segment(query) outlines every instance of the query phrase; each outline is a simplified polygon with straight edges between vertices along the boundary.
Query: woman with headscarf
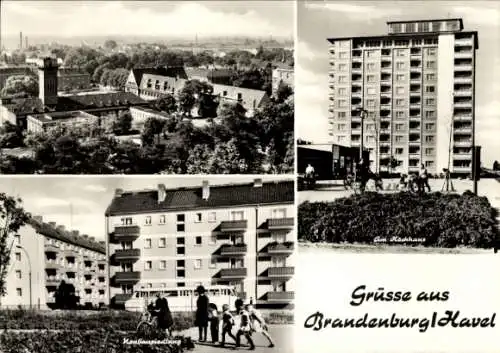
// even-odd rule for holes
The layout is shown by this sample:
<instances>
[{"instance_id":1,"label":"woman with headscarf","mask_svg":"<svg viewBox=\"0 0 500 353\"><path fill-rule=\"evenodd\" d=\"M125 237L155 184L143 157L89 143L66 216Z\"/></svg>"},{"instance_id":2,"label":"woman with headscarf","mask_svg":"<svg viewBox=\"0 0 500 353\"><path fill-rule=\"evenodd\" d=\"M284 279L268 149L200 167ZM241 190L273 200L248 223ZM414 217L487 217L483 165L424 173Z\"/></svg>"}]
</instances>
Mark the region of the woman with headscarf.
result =
<instances>
[{"instance_id":1,"label":"woman with headscarf","mask_svg":"<svg viewBox=\"0 0 500 353\"><path fill-rule=\"evenodd\" d=\"M197 326L199 331L199 341L202 342L206 341L207 337L207 331L209 320L208 314L209 310L209 300L205 293L206 292L204 287L200 285L196 290L198 294L196 315L195 326Z\"/></svg>"}]
</instances>

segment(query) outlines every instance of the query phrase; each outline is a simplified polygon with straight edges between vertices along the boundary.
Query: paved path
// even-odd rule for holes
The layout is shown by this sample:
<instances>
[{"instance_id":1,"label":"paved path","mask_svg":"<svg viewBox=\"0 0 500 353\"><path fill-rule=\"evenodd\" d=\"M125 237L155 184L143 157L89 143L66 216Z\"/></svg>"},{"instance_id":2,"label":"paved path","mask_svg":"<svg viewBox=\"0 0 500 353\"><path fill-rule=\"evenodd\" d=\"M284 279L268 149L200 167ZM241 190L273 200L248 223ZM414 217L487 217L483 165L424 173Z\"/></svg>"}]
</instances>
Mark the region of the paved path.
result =
<instances>
[{"instance_id":1,"label":"paved path","mask_svg":"<svg viewBox=\"0 0 500 353\"><path fill-rule=\"evenodd\" d=\"M268 348L268 342L265 337L258 333L254 333L252 337L254 340L256 347L254 352L261 353L293 353L294 349L293 346L293 325L269 325L269 328L271 336L275 342L275 348ZM215 353L234 352L235 348L232 339L228 337L226 337L227 347L221 348L223 347L216 346L209 343L201 344L195 342L196 348L190 352L197 353ZM198 338L197 328L193 328L183 333L184 335L190 336L194 339ZM240 351L248 350L248 346L244 346L239 348ZM242 338L242 344L246 343L245 338ZM207 336L211 336L209 332Z\"/></svg>"}]
</instances>

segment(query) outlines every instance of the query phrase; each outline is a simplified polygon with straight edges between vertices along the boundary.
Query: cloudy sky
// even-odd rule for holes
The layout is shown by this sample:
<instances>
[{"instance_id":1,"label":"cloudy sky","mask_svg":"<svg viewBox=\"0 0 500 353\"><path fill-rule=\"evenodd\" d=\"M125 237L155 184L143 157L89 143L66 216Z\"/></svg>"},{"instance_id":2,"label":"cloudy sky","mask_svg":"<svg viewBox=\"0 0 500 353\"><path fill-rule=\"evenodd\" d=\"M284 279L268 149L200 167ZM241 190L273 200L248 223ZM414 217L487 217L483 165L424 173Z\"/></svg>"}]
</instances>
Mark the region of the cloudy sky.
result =
<instances>
[{"instance_id":1,"label":"cloudy sky","mask_svg":"<svg viewBox=\"0 0 500 353\"><path fill-rule=\"evenodd\" d=\"M386 1L351 1L347 2L333 1L300 1L297 9L298 33L296 72L296 92L295 96L298 137L321 143L328 142L328 44L326 37L347 37L380 34L387 34L386 21L391 20L429 19L455 17L463 18L465 30L478 30L479 48L477 52L476 111L477 144L482 146L482 163L490 166L495 159L500 159L500 139L498 135L500 131L500 2L490 1L471 1L467 2L453 1L400 1L396 2Z\"/></svg>"},{"instance_id":2,"label":"cloudy sky","mask_svg":"<svg viewBox=\"0 0 500 353\"><path fill-rule=\"evenodd\" d=\"M18 35L20 31L28 35L59 36L136 35L169 36L173 37L214 36L282 36L291 37L293 33L294 9L293 2L285 0L271 1L58 1L2 1L1 33L6 36Z\"/></svg>"},{"instance_id":3,"label":"cloudy sky","mask_svg":"<svg viewBox=\"0 0 500 353\"><path fill-rule=\"evenodd\" d=\"M22 177L0 177L0 192L4 192L11 196L20 197L23 201L24 209L34 215L42 215L45 222L55 222L64 226L68 229L79 230L81 234L87 234L94 237L98 240L104 240L104 214L114 195L115 189L120 188L126 191L134 191L148 189L156 189L158 184L163 184L168 188L188 186L201 186L203 180L208 180L211 185L234 183L244 183L253 182L254 178L250 176L237 177L231 176L208 177L188 176L161 177L157 176L145 177L94 177L90 176L82 177L77 176L73 177L60 176L48 177ZM275 176L261 177L262 181L275 180L283 180L283 177Z\"/></svg>"}]
</instances>

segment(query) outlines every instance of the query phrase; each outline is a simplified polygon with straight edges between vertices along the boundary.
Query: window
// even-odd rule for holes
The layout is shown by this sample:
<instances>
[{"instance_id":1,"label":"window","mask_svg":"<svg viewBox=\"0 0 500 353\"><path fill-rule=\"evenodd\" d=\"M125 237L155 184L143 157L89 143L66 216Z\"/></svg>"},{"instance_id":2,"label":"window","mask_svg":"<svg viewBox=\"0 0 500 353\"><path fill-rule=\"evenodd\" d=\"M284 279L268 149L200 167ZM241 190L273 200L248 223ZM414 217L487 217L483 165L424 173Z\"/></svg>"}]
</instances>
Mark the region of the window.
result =
<instances>
[{"instance_id":1,"label":"window","mask_svg":"<svg viewBox=\"0 0 500 353\"><path fill-rule=\"evenodd\" d=\"M346 118L347 114L346 116L346 112L338 112L337 114L338 118L342 119L345 118Z\"/></svg>"},{"instance_id":2,"label":"window","mask_svg":"<svg viewBox=\"0 0 500 353\"><path fill-rule=\"evenodd\" d=\"M403 106L405 104L405 100L403 99L396 99L396 105L399 106Z\"/></svg>"},{"instance_id":3,"label":"window","mask_svg":"<svg viewBox=\"0 0 500 353\"><path fill-rule=\"evenodd\" d=\"M436 67L436 62L434 61L428 61L426 64L426 68L431 69L435 69Z\"/></svg>"},{"instance_id":4,"label":"window","mask_svg":"<svg viewBox=\"0 0 500 353\"><path fill-rule=\"evenodd\" d=\"M183 246L179 246L178 248L177 246L177 252L176 250L177 255L185 255L185 247Z\"/></svg>"},{"instance_id":5,"label":"window","mask_svg":"<svg viewBox=\"0 0 500 353\"><path fill-rule=\"evenodd\" d=\"M121 224L124 225L132 225L133 221L132 222L132 217L125 217L121 218Z\"/></svg>"},{"instance_id":6,"label":"window","mask_svg":"<svg viewBox=\"0 0 500 353\"><path fill-rule=\"evenodd\" d=\"M428 118L433 118L435 115L435 111L425 111L425 117Z\"/></svg>"},{"instance_id":7,"label":"window","mask_svg":"<svg viewBox=\"0 0 500 353\"><path fill-rule=\"evenodd\" d=\"M178 214L177 217L177 232L184 232L185 230L185 215L183 214Z\"/></svg>"},{"instance_id":8,"label":"window","mask_svg":"<svg viewBox=\"0 0 500 353\"><path fill-rule=\"evenodd\" d=\"M431 85L425 87L425 91L428 93L432 93L435 92L435 86Z\"/></svg>"},{"instance_id":9,"label":"window","mask_svg":"<svg viewBox=\"0 0 500 353\"><path fill-rule=\"evenodd\" d=\"M426 136L425 137L425 141L428 142L434 142L434 136L430 135Z\"/></svg>"},{"instance_id":10,"label":"window","mask_svg":"<svg viewBox=\"0 0 500 353\"><path fill-rule=\"evenodd\" d=\"M339 64L338 66L338 70L341 71L346 71L347 69L347 65L345 64Z\"/></svg>"},{"instance_id":11,"label":"window","mask_svg":"<svg viewBox=\"0 0 500 353\"><path fill-rule=\"evenodd\" d=\"M161 214L159 223L161 224L165 224L166 222L166 216L164 215L162 215Z\"/></svg>"},{"instance_id":12,"label":"window","mask_svg":"<svg viewBox=\"0 0 500 353\"><path fill-rule=\"evenodd\" d=\"M427 105L435 105L435 99L433 98L427 98L425 101Z\"/></svg>"},{"instance_id":13,"label":"window","mask_svg":"<svg viewBox=\"0 0 500 353\"><path fill-rule=\"evenodd\" d=\"M217 263L217 259L212 257L211 257L209 265L209 268L215 268Z\"/></svg>"},{"instance_id":14,"label":"window","mask_svg":"<svg viewBox=\"0 0 500 353\"><path fill-rule=\"evenodd\" d=\"M371 99L370 99L368 100L367 101L367 106L370 107L375 107L375 100Z\"/></svg>"},{"instance_id":15,"label":"window","mask_svg":"<svg viewBox=\"0 0 500 353\"><path fill-rule=\"evenodd\" d=\"M281 208L277 209L273 209L272 212L272 218L275 219L279 219L286 218L286 208Z\"/></svg>"},{"instance_id":16,"label":"window","mask_svg":"<svg viewBox=\"0 0 500 353\"><path fill-rule=\"evenodd\" d=\"M435 125L432 123L428 123L426 124L425 125L425 129L428 130L433 130Z\"/></svg>"},{"instance_id":17,"label":"window","mask_svg":"<svg viewBox=\"0 0 500 353\"><path fill-rule=\"evenodd\" d=\"M397 62L396 64L396 68L399 70L401 70L405 68L405 63L403 62Z\"/></svg>"},{"instance_id":18,"label":"window","mask_svg":"<svg viewBox=\"0 0 500 353\"><path fill-rule=\"evenodd\" d=\"M16 252L15 255L16 261L21 261L21 254L20 252Z\"/></svg>"},{"instance_id":19,"label":"window","mask_svg":"<svg viewBox=\"0 0 500 353\"><path fill-rule=\"evenodd\" d=\"M195 218L195 222L197 223L202 222L202 213L196 213Z\"/></svg>"},{"instance_id":20,"label":"window","mask_svg":"<svg viewBox=\"0 0 500 353\"><path fill-rule=\"evenodd\" d=\"M213 245L216 244L217 237L214 235L210 235L209 240L209 244Z\"/></svg>"},{"instance_id":21,"label":"window","mask_svg":"<svg viewBox=\"0 0 500 353\"><path fill-rule=\"evenodd\" d=\"M176 273L177 272L176 276L177 274L177 278L184 278L185 276L185 270L183 269L177 269Z\"/></svg>"},{"instance_id":22,"label":"window","mask_svg":"<svg viewBox=\"0 0 500 353\"><path fill-rule=\"evenodd\" d=\"M231 215L231 220L233 221L237 221L244 220L244 211L232 211L230 215Z\"/></svg>"},{"instance_id":23,"label":"window","mask_svg":"<svg viewBox=\"0 0 500 353\"><path fill-rule=\"evenodd\" d=\"M425 155L432 155L434 153L434 149L432 148L426 148L425 151Z\"/></svg>"},{"instance_id":24,"label":"window","mask_svg":"<svg viewBox=\"0 0 500 353\"><path fill-rule=\"evenodd\" d=\"M403 49L400 49L396 50L396 56L400 57L404 57L405 55L405 50Z\"/></svg>"},{"instance_id":25,"label":"window","mask_svg":"<svg viewBox=\"0 0 500 353\"><path fill-rule=\"evenodd\" d=\"M404 81L405 79L405 75L403 74L400 74L396 75L396 80L399 81Z\"/></svg>"},{"instance_id":26,"label":"window","mask_svg":"<svg viewBox=\"0 0 500 353\"><path fill-rule=\"evenodd\" d=\"M21 279L22 277L21 270L16 270L16 277L17 279Z\"/></svg>"},{"instance_id":27,"label":"window","mask_svg":"<svg viewBox=\"0 0 500 353\"><path fill-rule=\"evenodd\" d=\"M185 266L185 260L177 260L177 268L184 268Z\"/></svg>"},{"instance_id":28,"label":"window","mask_svg":"<svg viewBox=\"0 0 500 353\"><path fill-rule=\"evenodd\" d=\"M147 225L151 225L151 216L146 216L145 219L145 224Z\"/></svg>"},{"instance_id":29,"label":"window","mask_svg":"<svg viewBox=\"0 0 500 353\"><path fill-rule=\"evenodd\" d=\"M404 95L405 92L404 87L397 87L396 89L396 93L399 95Z\"/></svg>"},{"instance_id":30,"label":"window","mask_svg":"<svg viewBox=\"0 0 500 353\"><path fill-rule=\"evenodd\" d=\"M346 127L346 124L338 124L337 128L338 128L339 131L345 131Z\"/></svg>"},{"instance_id":31,"label":"window","mask_svg":"<svg viewBox=\"0 0 500 353\"><path fill-rule=\"evenodd\" d=\"M427 54L431 56L434 55L436 55L436 49L434 48L428 48L427 50Z\"/></svg>"},{"instance_id":32,"label":"window","mask_svg":"<svg viewBox=\"0 0 500 353\"><path fill-rule=\"evenodd\" d=\"M367 71L375 71L375 63L368 63L367 66Z\"/></svg>"},{"instance_id":33,"label":"window","mask_svg":"<svg viewBox=\"0 0 500 353\"><path fill-rule=\"evenodd\" d=\"M194 268L197 269L201 269L202 264L202 260L200 259L195 259L194 262Z\"/></svg>"},{"instance_id":34,"label":"window","mask_svg":"<svg viewBox=\"0 0 500 353\"><path fill-rule=\"evenodd\" d=\"M237 99L238 101L242 100L242 93L238 93L237 95Z\"/></svg>"},{"instance_id":35,"label":"window","mask_svg":"<svg viewBox=\"0 0 500 353\"><path fill-rule=\"evenodd\" d=\"M346 52L340 52L339 54L339 58L342 59L344 59L348 57L348 53Z\"/></svg>"},{"instance_id":36,"label":"window","mask_svg":"<svg viewBox=\"0 0 500 353\"><path fill-rule=\"evenodd\" d=\"M152 242L150 238L146 238L148 239L145 239L145 243L144 247L147 248L151 248L152 246Z\"/></svg>"},{"instance_id":37,"label":"window","mask_svg":"<svg viewBox=\"0 0 500 353\"><path fill-rule=\"evenodd\" d=\"M403 111L396 111L396 118L405 118L405 112Z\"/></svg>"},{"instance_id":38,"label":"window","mask_svg":"<svg viewBox=\"0 0 500 353\"><path fill-rule=\"evenodd\" d=\"M375 75L367 75L367 82L375 82Z\"/></svg>"},{"instance_id":39,"label":"window","mask_svg":"<svg viewBox=\"0 0 500 353\"><path fill-rule=\"evenodd\" d=\"M343 96L344 96L348 93L347 92L346 88L339 88L338 91L338 95Z\"/></svg>"},{"instance_id":40,"label":"window","mask_svg":"<svg viewBox=\"0 0 500 353\"><path fill-rule=\"evenodd\" d=\"M395 141L398 142L402 142L403 140L403 136L395 136Z\"/></svg>"},{"instance_id":41,"label":"window","mask_svg":"<svg viewBox=\"0 0 500 353\"><path fill-rule=\"evenodd\" d=\"M370 51L366 51L366 57L371 58L371 57L375 57L376 55L376 51L374 50L368 50Z\"/></svg>"},{"instance_id":42,"label":"window","mask_svg":"<svg viewBox=\"0 0 500 353\"><path fill-rule=\"evenodd\" d=\"M339 83L346 83L347 81L347 76L339 76Z\"/></svg>"},{"instance_id":43,"label":"window","mask_svg":"<svg viewBox=\"0 0 500 353\"><path fill-rule=\"evenodd\" d=\"M375 140L374 136L369 136L371 135L367 136L366 137L366 142L371 143L373 143Z\"/></svg>"},{"instance_id":44,"label":"window","mask_svg":"<svg viewBox=\"0 0 500 353\"><path fill-rule=\"evenodd\" d=\"M373 124L366 124L366 130L369 131L374 131L375 125Z\"/></svg>"},{"instance_id":45,"label":"window","mask_svg":"<svg viewBox=\"0 0 500 353\"><path fill-rule=\"evenodd\" d=\"M208 222L215 222L216 220L216 212L210 212L208 215Z\"/></svg>"},{"instance_id":46,"label":"window","mask_svg":"<svg viewBox=\"0 0 500 353\"><path fill-rule=\"evenodd\" d=\"M402 148L396 148L395 150L395 154L400 155L404 153L404 149Z\"/></svg>"},{"instance_id":47,"label":"window","mask_svg":"<svg viewBox=\"0 0 500 353\"><path fill-rule=\"evenodd\" d=\"M167 238L163 237L159 239L159 243L158 247L161 248L165 248L166 246L166 239Z\"/></svg>"},{"instance_id":48,"label":"window","mask_svg":"<svg viewBox=\"0 0 500 353\"><path fill-rule=\"evenodd\" d=\"M181 237L177 238L177 245L185 245L185 239L184 237Z\"/></svg>"},{"instance_id":49,"label":"window","mask_svg":"<svg viewBox=\"0 0 500 353\"><path fill-rule=\"evenodd\" d=\"M161 260L160 263L160 270L165 270L166 268L166 262L165 260Z\"/></svg>"},{"instance_id":50,"label":"window","mask_svg":"<svg viewBox=\"0 0 500 353\"><path fill-rule=\"evenodd\" d=\"M396 131L400 131L404 129L405 125L403 124L397 124L396 123L395 128Z\"/></svg>"},{"instance_id":51,"label":"window","mask_svg":"<svg viewBox=\"0 0 500 353\"><path fill-rule=\"evenodd\" d=\"M15 236L15 240L16 244L20 244L21 239L20 238L20 234L16 234Z\"/></svg>"},{"instance_id":52,"label":"window","mask_svg":"<svg viewBox=\"0 0 500 353\"><path fill-rule=\"evenodd\" d=\"M338 107L343 108L347 107L347 101L345 100L338 100Z\"/></svg>"},{"instance_id":53,"label":"window","mask_svg":"<svg viewBox=\"0 0 500 353\"><path fill-rule=\"evenodd\" d=\"M146 272L147 270L151 270L152 268L152 261L146 261L145 264L145 268Z\"/></svg>"},{"instance_id":54,"label":"window","mask_svg":"<svg viewBox=\"0 0 500 353\"><path fill-rule=\"evenodd\" d=\"M345 142L346 138L346 136L337 136L337 140L340 144L341 143Z\"/></svg>"},{"instance_id":55,"label":"window","mask_svg":"<svg viewBox=\"0 0 500 353\"><path fill-rule=\"evenodd\" d=\"M22 288L16 288L17 296L20 296L21 298L22 294Z\"/></svg>"},{"instance_id":56,"label":"window","mask_svg":"<svg viewBox=\"0 0 500 353\"><path fill-rule=\"evenodd\" d=\"M426 79L429 81L434 81L436 78L435 74L431 73L433 74L426 74Z\"/></svg>"},{"instance_id":57,"label":"window","mask_svg":"<svg viewBox=\"0 0 500 353\"><path fill-rule=\"evenodd\" d=\"M367 94L370 95L375 95L376 93L376 88L372 87L368 87L370 88L367 88Z\"/></svg>"},{"instance_id":58,"label":"window","mask_svg":"<svg viewBox=\"0 0 500 353\"><path fill-rule=\"evenodd\" d=\"M195 240L195 244L198 245L202 245L202 237L200 236L196 236Z\"/></svg>"}]
</instances>

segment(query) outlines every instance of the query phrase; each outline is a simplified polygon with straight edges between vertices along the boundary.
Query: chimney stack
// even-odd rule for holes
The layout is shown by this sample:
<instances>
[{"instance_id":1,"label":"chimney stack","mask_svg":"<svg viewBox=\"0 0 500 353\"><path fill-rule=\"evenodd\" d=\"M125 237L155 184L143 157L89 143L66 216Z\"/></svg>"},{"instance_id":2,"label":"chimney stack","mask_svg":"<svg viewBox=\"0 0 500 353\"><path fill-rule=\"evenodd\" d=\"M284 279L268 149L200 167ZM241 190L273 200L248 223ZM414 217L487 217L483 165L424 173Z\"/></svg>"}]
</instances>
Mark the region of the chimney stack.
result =
<instances>
[{"instance_id":1,"label":"chimney stack","mask_svg":"<svg viewBox=\"0 0 500 353\"><path fill-rule=\"evenodd\" d=\"M158 184L158 203L161 203L165 201L166 197L166 188L164 184Z\"/></svg>"},{"instance_id":2,"label":"chimney stack","mask_svg":"<svg viewBox=\"0 0 500 353\"><path fill-rule=\"evenodd\" d=\"M118 188L116 189L115 190L115 197L121 197L121 196L123 193L123 189Z\"/></svg>"},{"instance_id":3,"label":"chimney stack","mask_svg":"<svg viewBox=\"0 0 500 353\"><path fill-rule=\"evenodd\" d=\"M263 182L261 178L258 178L254 180L254 187L261 187L263 186Z\"/></svg>"},{"instance_id":4,"label":"chimney stack","mask_svg":"<svg viewBox=\"0 0 500 353\"><path fill-rule=\"evenodd\" d=\"M207 201L209 199L210 195L210 189L209 182L206 180L205 179L202 183L202 196L203 200Z\"/></svg>"}]
</instances>

